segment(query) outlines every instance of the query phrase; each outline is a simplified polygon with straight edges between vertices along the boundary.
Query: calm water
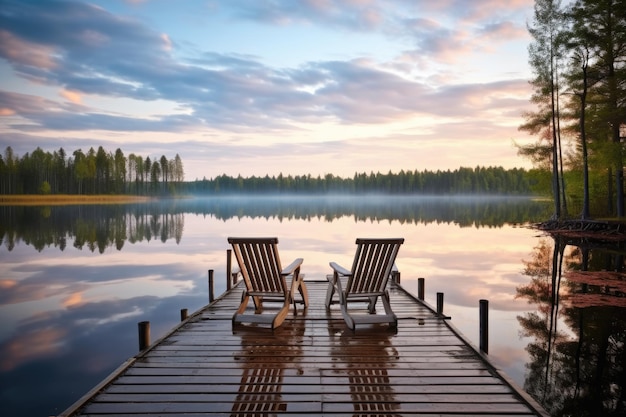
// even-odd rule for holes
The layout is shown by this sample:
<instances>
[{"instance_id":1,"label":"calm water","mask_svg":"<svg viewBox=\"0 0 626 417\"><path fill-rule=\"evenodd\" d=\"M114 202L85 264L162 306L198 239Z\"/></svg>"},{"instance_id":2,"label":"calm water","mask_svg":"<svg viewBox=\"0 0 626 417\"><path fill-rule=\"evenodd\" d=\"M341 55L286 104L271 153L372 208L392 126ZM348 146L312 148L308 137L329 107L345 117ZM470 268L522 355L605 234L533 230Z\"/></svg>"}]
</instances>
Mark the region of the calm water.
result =
<instances>
[{"instance_id":1,"label":"calm water","mask_svg":"<svg viewBox=\"0 0 626 417\"><path fill-rule=\"evenodd\" d=\"M550 213L545 204L524 199L358 198L271 198L168 201L146 205L43 207L0 207L0 408L1 416L43 416L59 414L137 351L137 322L149 319L154 341L178 323L182 307L193 312L207 303L207 269L215 269L216 295L225 290L227 236L279 236L281 256L287 261L303 256L303 270L310 279L326 276L330 260L349 265L353 255L355 237L405 237L397 262L404 286L416 294L418 277L426 278L426 300L434 306L437 292L445 293L444 312L452 317L452 323L477 345L479 299L490 300L490 359L556 415L624 415L626 308L623 248L613 245L580 247L540 235L526 224L545 219Z\"/></svg>"}]
</instances>

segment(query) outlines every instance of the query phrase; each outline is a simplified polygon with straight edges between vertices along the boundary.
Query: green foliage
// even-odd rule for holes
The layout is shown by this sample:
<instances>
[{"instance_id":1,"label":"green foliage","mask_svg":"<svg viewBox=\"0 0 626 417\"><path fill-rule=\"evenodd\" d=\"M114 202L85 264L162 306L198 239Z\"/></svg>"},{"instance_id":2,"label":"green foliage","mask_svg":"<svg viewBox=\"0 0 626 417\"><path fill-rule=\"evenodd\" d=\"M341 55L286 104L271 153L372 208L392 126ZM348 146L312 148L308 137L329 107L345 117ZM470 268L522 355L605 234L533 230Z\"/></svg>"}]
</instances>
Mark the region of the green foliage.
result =
<instances>
[{"instance_id":1,"label":"green foliage","mask_svg":"<svg viewBox=\"0 0 626 417\"><path fill-rule=\"evenodd\" d=\"M152 164L149 157L145 158L132 154L127 158L119 147L114 153L107 152L100 146L97 151L91 148L85 153L80 149L75 150L69 158L63 147L52 153L38 149L19 158L9 145L5 151L4 158L0 156L0 194L162 194L173 193L184 179L183 164L178 154L172 161L161 155L160 164ZM166 167L163 172L162 167Z\"/></svg>"},{"instance_id":2,"label":"green foliage","mask_svg":"<svg viewBox=\"0 0 626 417\"><path fill-rule=\"evenodd\" d=\"M44 181L41 185L39 189L39 194L45 195L49 195L51 192L51 187L48 181Z\"/></svg>"},{"instance_id":3,"label":"green foliage","mask_svg":"<svg viewBox=\"0 0 626 417\"><path fill-rule=\"evenodd\" d=\"M462 168L452 171L402 171L396 174L390 172L386 174L378 173L364 173L356 174L351 178L343 178L328 174L323 177L280 175L276 177L251 177L247 178L222 175L210 180L206 179L184 184L187 192L197 194L261 194L265 193L286 194L365 194L369 193L407 195L475 195L479 194L506 195L533 195L538 184L534 177L536 173L531 174L525 170L516 168L507 170L501 167L475 168Z\"/></svg>"},{"instance_id":4,"label":"green foliage","mask_svg":"<svg viewBox=\"0 0 626 417\"><path fill-rule=\"evenodd\" d=\"M536 0L534 20L529 28L533 41L529 48L529 59L534 77L531 81L534 90L530 100L536 106L536 110L525 115L526 120L520 129L537 136L537 143L520 148L519 154L530 159L536 167L543 169L550 167L553 175L553 196L555 200L555 214L558 218L561 208L572 213L581 213L581 218L610 214L625 215L623 173L623 131L626 127L626 6L625 0L575 0L562 7L560 0ZM562 154L568 152L566 161L561 160ZM566 208L568 203L574 203L575 207Z\"/></svg>"}]
</instances>

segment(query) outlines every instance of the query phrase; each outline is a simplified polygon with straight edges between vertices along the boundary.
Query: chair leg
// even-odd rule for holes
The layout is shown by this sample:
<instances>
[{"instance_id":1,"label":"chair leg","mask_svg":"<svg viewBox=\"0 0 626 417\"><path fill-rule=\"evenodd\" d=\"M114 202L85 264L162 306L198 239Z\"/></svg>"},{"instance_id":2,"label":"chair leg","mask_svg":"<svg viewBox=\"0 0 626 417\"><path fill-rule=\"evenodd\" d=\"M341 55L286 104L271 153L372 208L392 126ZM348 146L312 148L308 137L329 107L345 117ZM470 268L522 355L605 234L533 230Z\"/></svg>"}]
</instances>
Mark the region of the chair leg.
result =
<instances>
[{"instance_id":1,"label":"chair leg","mask_svg":"<svg viewBox=\"0 0 626 417\"><path fill-rule=\"evenodd\" d=\"M370 314L374 314L376 311L377 296L372 296L374 297L369 297L368 310L368 311Z\"/></svg>"},{"instance_id":2,"label":"chair leg","mask_svg":"<svg viewBox=\"0 0 626 417\"><path fill-rule=\"evenodd\" d=\"M262 313L263 309L263 297L261 296L252 296L255 307L255 312L258 313Z\"/></svg>"},{"instance_id":3,"label":"chair leg","mask_svg":"<svg viewBox=\"0 0 626 417\"><path fill-rule=\"evenodd\" d=\"M392 328L396 328L397 326L397 317L391 308L390 301L389 293L385 291L385 294L381 297L385 311L386 315L390 317L390 319L389 323Z\"/></svg>"},{"instance_id":4,"label":"chair leg","mask_svg":"<svg viewBox=\"0 0 626 417\"><path fill-rule=\"evenodd\" d=\"M329 284L327 291L325 303L326 308L329 309L332 302L332 299L335 292L335 289L336 281L338 278L337 274L335 273L332 278L328 278Z\"/></svg>"},{"instance_id":5,"label":"chair leg","mask_svg":"<svg viewBox=\"0 0 626 417\"><path fill-rule=\"evenodd\" d=\"M309 304L308 297L308 290L305 284L304 280L300 280L300 284L299 285L298 290L303 300L304 308L308 308Z\"/></svg>"},{"instance_id":6,"label":"chair leg","mask_svg":"<svg viewBox=\"0 0 626 417\"><path fill-rule=\"evenodd\" d=\"M271 328L274 329L278 327L283 323L285 319L288 314L290 306L290 301L286 299L283 306L280 310L274 317L271 324Z\"/></svg>"},{"instance_id":7,"label":"chair leg","mask_svg":"<svg viewBox=\"0 0 626 417\"><path fill-rule=\"evenodd\" d=\"M242 294L242 299L240 305L238 309L234 314L232 318L232 324L234 325L238 322L237 318L239 315L244 313L247 307L250 297L245 290Z\"/></svg>"},{"instance_id":8,"label":"chair leg","mask_svg":"<svg viewBox=\"0 0 626 417\"><path fill-rule=\"evenodd\" d=\"M354 331L356 326L356 325L355 321L351 315L348 310L348 305L347 300L344 295L343 293L338 291L339 299L342 315L346 324L350 329Z\"/></svg>"}]
</instances>

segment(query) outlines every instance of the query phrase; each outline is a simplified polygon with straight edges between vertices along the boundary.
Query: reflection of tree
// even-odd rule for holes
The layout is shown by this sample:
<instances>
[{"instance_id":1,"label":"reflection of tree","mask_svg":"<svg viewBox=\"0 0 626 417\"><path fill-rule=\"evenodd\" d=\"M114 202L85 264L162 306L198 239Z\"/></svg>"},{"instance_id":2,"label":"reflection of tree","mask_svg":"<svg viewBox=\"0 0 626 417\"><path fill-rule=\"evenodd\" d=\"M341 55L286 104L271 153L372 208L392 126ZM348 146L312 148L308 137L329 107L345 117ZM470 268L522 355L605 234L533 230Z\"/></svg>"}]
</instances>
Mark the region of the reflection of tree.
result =
<instances>
[{"instance_id":1,"label":"reflection of tree","mask_svg":"<svg viewBox=\"0 0 626 417\"><path fill-rule=\"evenodd\" d=\"M425 224L434 222L454 223L464 227L480 226L497 227L507 224L523 224L546 215L547 206L527 198L502 198L474 197L454 198L381 196L353 197L329 196L308 198L300 197L272 197L251 199L253 204L246 203L246 199L233 197L217 199L196 200L189 203L189 208L197 213L211 214L220 219L239 217L293 219L307 219L316 218L331 221L344 217L353 217L359 221L372 221L397 220L403 223Z\"/></svg>"},{"instance_id":2,"label":"reflection of tree","mask_svg":"<svg viewBox=\"0 0 626 417\"><path fill-rule=\"evenodd\" d=\"M20 240L39 251L52 246L64 251L68 239L73 240L73 246L78 249L87 248L89 251L103 253L109 248L122 249L126 241L134 243L159 237L162 242L175 237L177 243L181 241L184 224L184 216L183 212L172 213L157 205L81 205L47 207L43 213L41 208L28 206L12 207L1 207L0 237L10 252Z\"/></svg>"},{"instance_id":3,"label":"reflection of tree","mask_svg":"<svg viewBox=\"0 0 626 417\"><path fill-rule=\"evenodd\" d=\"M178 244L182 238L184 227L184 214L188 213L213 217L224 220L237 217L292 219L308 220L315 218L332 221L349 215L358 221L399 221L403 223L453 223L467 227L500 227L507 224L524 224L545 216L546 205L524 198L445 198L382 196L363 198L331 197L290 197L261 197L250 199L230 197L226 198L170 200L141 204L119 205L79 205L46 207L0 206L0 239L10 252L18 241L22 241L40 251L47 247L53 246L63 250L67 239L73 239L75 248L103 252L110 246L120 250L126 241L132 244L140 241L158 239L164 242L173 237Z\"/></svg>"},{"instance_id":4,"label":"reflection of tree","mask_svg":"<svg viewBox=\"0 0 626 417\"><path fill-rule=\"evenodd\" d=\"M536 304L538 310L519 317L523 335L535 338L526 348L531 356L524 388L547 408L553 416L569 415L580 416L624 415L626 411L626 321L624 305L624 277L621 273L624 267L623 253L619 251L581 246L574 246L572 240L566 245L558 238L554 238L552 248L548 240L542 240L530 261L525 261L525 274L531 278L529 284L517 288L517 296L527 299L529 303ZM557 323L567 327L557 332Z\"/></svg>"}]
</instances>

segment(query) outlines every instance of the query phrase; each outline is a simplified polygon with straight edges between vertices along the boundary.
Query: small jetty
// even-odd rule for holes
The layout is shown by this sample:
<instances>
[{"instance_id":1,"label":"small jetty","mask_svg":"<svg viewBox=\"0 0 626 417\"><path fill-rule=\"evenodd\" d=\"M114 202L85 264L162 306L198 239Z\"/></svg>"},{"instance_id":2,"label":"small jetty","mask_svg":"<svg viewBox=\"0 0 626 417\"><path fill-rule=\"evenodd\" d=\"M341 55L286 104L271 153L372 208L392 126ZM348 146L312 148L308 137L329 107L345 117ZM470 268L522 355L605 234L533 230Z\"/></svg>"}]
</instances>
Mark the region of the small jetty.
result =
<instances>
[{"instance_id":1,"label":"small jetty","mask_svg":"<svg viewBox=\"0 0 626 417\"><path fill-rule=\"evenodd\" d=\"M453 327L448 318L406 291L396 282L390 284L391 305L398 318L398 329L376 324L351 331L346 326L337 304L327 311L324 305L327 280L306 280L310 305L305 311L299 304L295 316L292 310L283 324L274 330L252 325L232 325L231 318L241 300L240 283L182 321L175 329L131 358L59 416L263 416L280 415L367 416L549 416L546 411L513 383L489 361L488 356L475 347Z\"/></svg>"}]
</instances>

